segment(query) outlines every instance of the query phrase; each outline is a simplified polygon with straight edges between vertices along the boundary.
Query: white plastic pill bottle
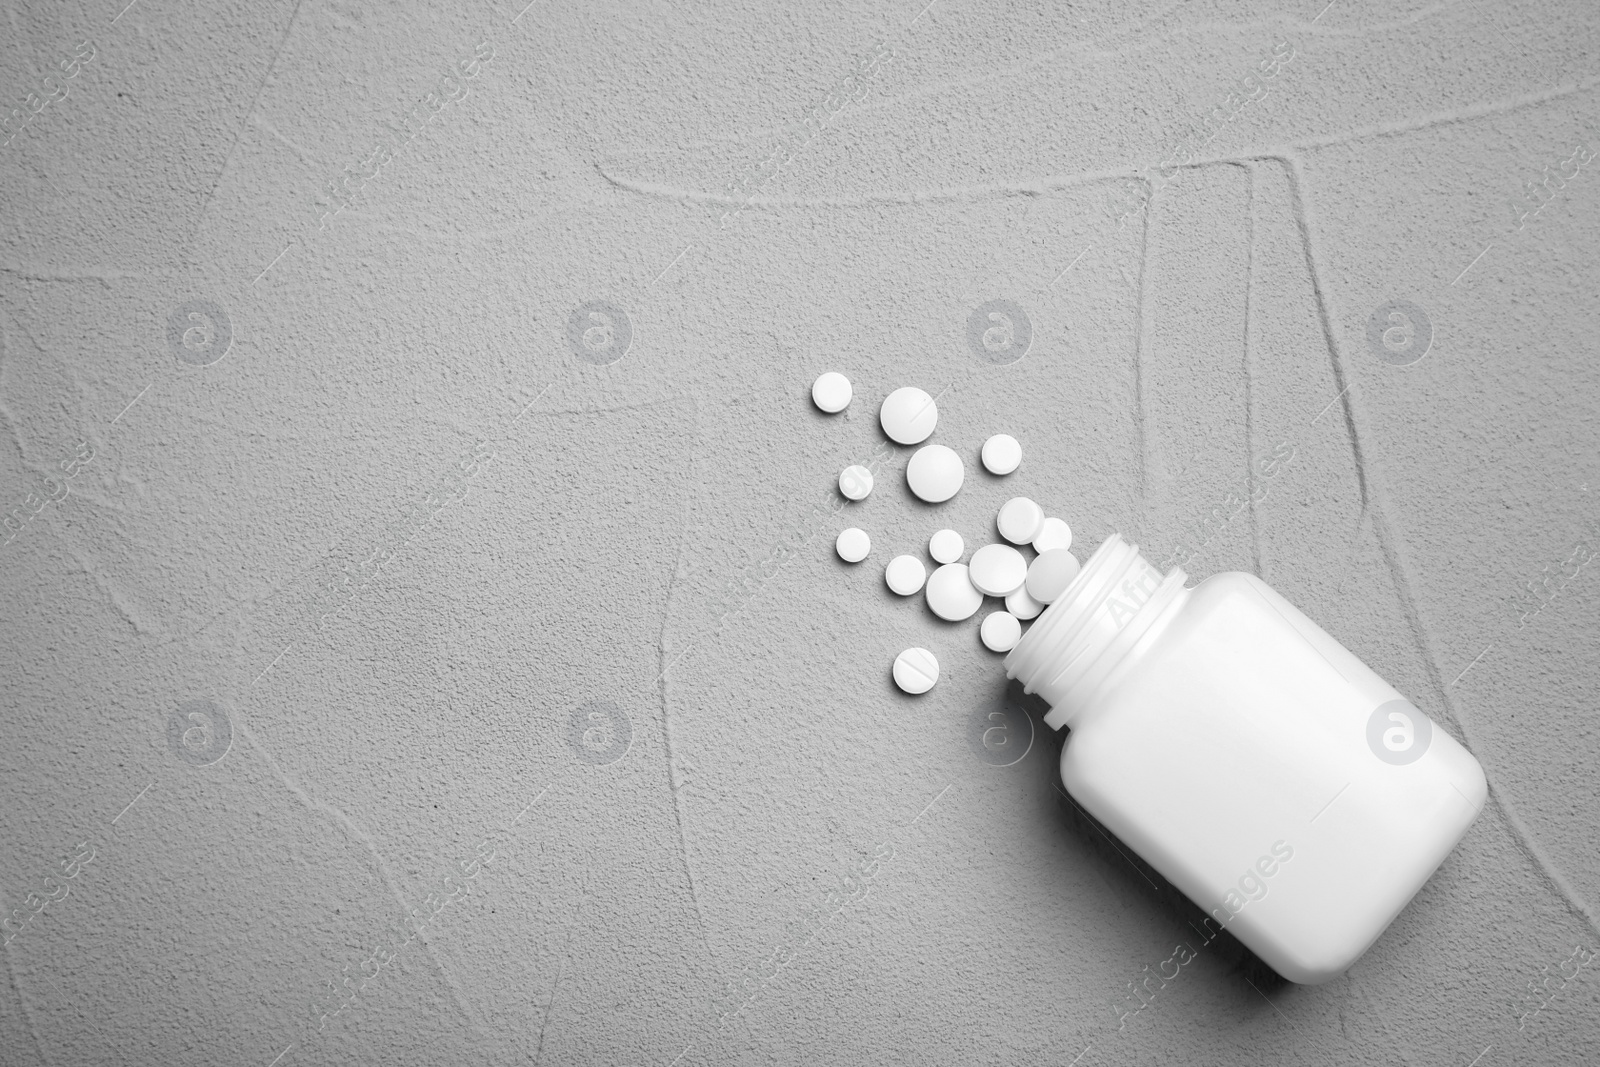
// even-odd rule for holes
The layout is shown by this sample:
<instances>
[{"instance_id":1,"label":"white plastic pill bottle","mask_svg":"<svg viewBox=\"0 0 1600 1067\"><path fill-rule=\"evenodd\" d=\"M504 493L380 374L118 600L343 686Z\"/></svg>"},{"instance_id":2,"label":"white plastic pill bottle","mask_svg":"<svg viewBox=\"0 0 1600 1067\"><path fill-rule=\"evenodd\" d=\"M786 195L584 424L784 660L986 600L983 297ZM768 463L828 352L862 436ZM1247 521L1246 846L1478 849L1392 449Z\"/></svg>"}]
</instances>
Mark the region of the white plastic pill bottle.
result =
<instances>
[{"instance_id":1,"label":"white plastic pill bottle","mask_svg":"<svg viewBox=\"0 0 1600 1067\"><path fill-rule=\"evenodd\" d=\"M1219 573L1188 589L1181 567L1162 575L1115 533L1098 549L1064 593L1037 620L1006 659L1007 674L1050 703L1049 726L1072 728L1059 764L1063 785L1078 802L1278 973L1296 983L1323 983L1342 973L1376 940L1463 836L1486 800L1486 779L1476 759L1368 667L1254 574Z\"/></svg>"}]
</instances>

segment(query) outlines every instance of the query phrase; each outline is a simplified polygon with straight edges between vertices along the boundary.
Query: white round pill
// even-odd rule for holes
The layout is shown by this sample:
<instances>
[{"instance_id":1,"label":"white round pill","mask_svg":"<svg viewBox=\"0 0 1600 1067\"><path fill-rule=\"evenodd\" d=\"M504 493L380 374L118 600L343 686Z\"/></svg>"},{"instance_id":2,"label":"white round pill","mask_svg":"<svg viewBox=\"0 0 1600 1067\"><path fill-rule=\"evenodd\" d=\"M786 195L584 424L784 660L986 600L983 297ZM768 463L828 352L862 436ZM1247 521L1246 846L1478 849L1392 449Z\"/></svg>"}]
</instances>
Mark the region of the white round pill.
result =
<instances>
[{"instance_id":1,"label":"white round pill","mask_svg":"<svg viewBox=\"0 0 1600 1067\"><path fill-rule=\"evenodd\" d=\"M873 475L869 469L860 465L850 465L839 474L838 484L841 494L851 501L860 501L869 495L874 485Z\"/></svg>"},{"instance_id":2,"label":"white round pill","mask_svg":"<svg viewBox=\"0 0 1600 1067\"><path fill-rule=\"evenodd\" d=\"M1018 497L1007 501L1000 510L997 520L997 526L1002 536L1013 544L1020 545L1030 543L1040 530L1045 517L1039 505L1027 498Z\"/></svg>"},{"instance_id":3,"label":"white round pill","mask_svg":"<svg viewBox=\"0 0 1600 1067\"><path fill-rule=\"evenodd\" d=\"M1039 531L1032 540L1032 547L1040 554L1053 549L1070 549L1072 542L1072 531L1066 522L1056 517L1045 517Z\"/></svg>"},{"instance_id":4,"label":"white round pill","mask_svg":"<svg viewBox=\"0 0 1600 1067\"><path fill-rule=\"evenodd\" d=\"M893 675L896 685L907 694L918 695L928 692L937 682L939 674L939 665L933 654L924 648L914 647L905 650L896 657L893 667Z\"/></svg>"},{"instance_id":5,"label":"white round pill","mask_svg":"<svg viewBox=\"0 0 1600 1067\"><path fill-rule=\"evenodd\" d=\"M857 563L866 558L870 551L870 537L860 528L848 528L840 533L836 541L836 550L840 558L850 563Z\"/></svg>"},{"instance_id":6,"label":"white round pill","mask_svg":"<svg viewBox=\"0 0 1600 1067\"><path fill-rule=\"evenodd\" d=\"M902 445L920 444L933 433L937 420L937 409L931 396L921 389L914 387L903 387L892 392L884 401L880 410L880 424L889 438Z\"/></svg>"},{"instance_id":7,"label":"white round pill","mask_svg":"<svg viewBox=\"0 0 1600 1067\"><path fill-rule=\"evenodd\" d=\"M982 447L981 458L984 467L992 474L1003 476L1014 472L1021 463L1021 445L1015 438L1006 434L997 434L989 438Z\"/></svg>"},{"instance_id":8,"label":"white round pill","mask_svg":"<svg viewBox=\"0 0 1600 1067\"><path fill-rule=\"evenodd\" d=\"M1027 579L1028 565L1020 552L1008 545L990 544L979 548L973 555L969 563L969 578L973 586L984 595L1004 597L1022 587Z\"/></svg>"},{"instance_id":9,"label":"white round pill","mask_svg":"<svg viewBox=\"0 0 1600 1067\"><path fill-rule=\"evenodd\" d=\"M981 607L983 596L971 583L967 566L959 563L940 566L927 579L925 594L929 608L941 619L954 622L968 619Z\"/></svg>"},{"instance_id":10,"label":"white round pill","mask_svg":"<svg viewBox=\"0 0 1600 1067\"><path fill-rule=\"evenodd\" d=\"M950 499L959 491L964 480L964 467L959 456L955 451L944 445L925 445L914 453L907 466L907 481L915 496L929 503L941 503Z\"/></svg>"},{"instance_id":11,"label":"white round pill","mask_svg":"<svg viewBox=\"0 0 1600 1067\"><path fill-rule=\"evenodd\" d=\"M945 529L935 533L929 541L929 554L939 564L950 564L959 561L964 552L964 542L960 535L953 530Z\"/></svg>"},{"instance_id":12,"label":"white round pill","mask_svg":"<svg viewBox=\"0 0 1600 1067\"><path fill-rule=\"evenodd\" d=\"M980 625L980 636L983 644L992 651L1004 654L1014 648L1021 636L1021 625L1017 618L1007 612L998 611L987 615Z\"/></svg>"},{"instance_id":13,"label":"white round pill","mask_svg":"<svg viewBox=\"0 0 1600 1067\"><path fill-rule=\"evenodd\" d=\"M850 404L853 394L851 383L843 374L831 371L823 374L815 381L812 390L812 397L815 404L820 410L830 414L840 412Z\"/></svg>"},{"instance_id":14,"label":"white round pill","mask_svg":"<svg viewBox=\"0 0 1600 1067\"><path fill-rule=\"evenodd\" d=\"M921 560L909 555L900 555L891 560L885 571L886 584L895 593L901 596L909 596L921 590L926 580L926 570Z\"/></svg>"},{"instance_id":15,"label":"white round pill","mask_svg":"<svg viewBox=\"0 0 1600 1067\"><path fill-rule=\"evenodd\" d=\"M1053 549L1038 556L1029 567L1025 587L1029 596L1043 604L1054 603L1078 574L1080 567L1079 561L1067 549Z\"/></svg>"},{"instance_id":16,"label":"white round pill","mask_svg":"<svg viewBox=\"0 0 1600 1067\"><path fill-rule=\"evenodd\" d=\"M1025 585L1010 594L1005 598L1006 610L1020 620L1030 620L1041 614L1045 606L1032 598L1028 593Z\"/></svg>"}]
</instances>

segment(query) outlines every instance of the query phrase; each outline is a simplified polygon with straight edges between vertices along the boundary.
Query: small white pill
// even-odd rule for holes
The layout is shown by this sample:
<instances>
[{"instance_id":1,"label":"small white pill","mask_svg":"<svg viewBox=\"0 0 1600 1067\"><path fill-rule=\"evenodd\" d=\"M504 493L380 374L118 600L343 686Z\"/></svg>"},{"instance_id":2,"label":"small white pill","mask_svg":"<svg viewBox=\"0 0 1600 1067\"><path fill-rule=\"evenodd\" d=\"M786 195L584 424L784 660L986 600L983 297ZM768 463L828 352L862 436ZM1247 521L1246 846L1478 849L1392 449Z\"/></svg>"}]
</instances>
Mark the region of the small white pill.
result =
<instances>
[{"instance_id":1,"label":"small white pill","mask_svg":"<svg viewBox=\"0 0 1600 1067\"><path fill-rule=\"evenodd\" d=\"M931 610L942 619L953 622L962 621L973 616L982 604L983 596L971 583L967 566L958 563L940 566L928 578L925 592L926 600Z\"/></svg>"},{"instance_id":2,"label":"small white pill","mask_svg":"<svg viewBox=\"0 0 1600 1067\"><path fill-rule=\"evenodd\" d=\"M845 409L851 401L853 394L851 383L843 374L831 371L823 374L815 381L812 390L813 401L818 408L827 413L836 413Z\"/></svg>"},{"instance_id":3,"label":"small white pill","mask_svg":"<svg viewBox=\"0 0 1600 1067\"><path fill-rule=\"evenodd\" d=\"M880 410L880 424L889 438L902 445L920 444L933 433L937 420L937 409L931 396L920 388L903 387L892 392L884 401Z\"/></svg>"},{"instance_id":4,"label":"small white pill","mask_svg":"<svg viewBox=\"0 0 1600 1067\"><path fill-rule=\"evenodd\" d=\"M1041 507L1028 498L1018 497L1007 501L1000 510L997 520L997 526L1002 536L1013 544L1020 545L1030 543L1040 530L1045 517Z\"/></svg>"},{"instance_id":5,"label":"small white pill","mask_svg":"<svg viewBox=\"0 0 1600 1067\"><path fill-rule=\"evenodd\" d=\"M1080 567L1079 561L1067 549L1053 549L1038 556L1029 567L1025 587L1027 594L1040 603L1051 604L1059 597L1078 574Z\"/></svg>"},{"instance_id":6,"label":"small white pill","mask_svg":"<svg viewBox=\"0 0 1600 1067\"><path fill-rule=\"evenodd\" d=\"M981 459L984 466L990 473L1001 476L1008 475L1016 470L1020 464L1022 453L1020 443L1012 436L1005 434L997 434L989 438L984 444L981 451Z\"/></svg>"},{"instance_id":7,"label":"small white pill","mask_svg":"<svg viewBox=\"0 0 1600 1067\"><path fill-rule=\"evenodd\" d=\"M1023 587L1028 575L1028 565L1020 552L1008 545L990 544L979 548L973 555L969 564L969 579L974 587L987 596L1004 597Z\"/></svg>"},{"instance_id":8,"label":"small white pill","mask_svg":"<svg viewBox=\"0 0 1600 1067\"><path fill-rule=\"evenodd\" d=\"M945 529L935 533L929 541L929 554L939 564L951 564L959 561L964 552L964 542L960 535L953 530Z\"/></svg>"},{"instance_id":9,"label":"small white pill","mask_svg":"<svg viewBox=\"0 0 1600 1067\"><path fill-rule=\"evenodd\" d=\"M841 494L851 501L859 501L867 497L872 490L874 483L872 472L866 467L859 465L850 465L839 474L838 484Z\"/></svg>"},{"instance_id":10,"label":"small white pill","mask_svg":"<svg viewBox=\"0 0 1600 1067\"><path fill-rule=\"evenodd\" d=\"M1030 620L1041 614L1045 606L1032 598L1028 593L1025 585L1005 597L1006 610L1020 620Z\"/></svg>"},{"instance_id":11,"label":"small white pill","mask_svg":"<svg viewBox=\"0 0 1600 1067\"><path fill-rule=\"evenodd\" d=\"M924 564L918 559L909 555L900 555L891 560L885 571L886 584L895 593L901 596L910 596L921 590L926 580L926 570Z\"/></svg>"},{"instance_id":12,"label":"small white pill","mask_svg":"<svg viewBox=\"0 0 1600 1067\"><path fill-rule=\"evenodd\" d=\"M944 445L925 445L914 453L907 466L907 481L915 496L929 503L941 503L950 499L959 491L964 480L964 467L959 456L955 451Z\"/></svg>"},{"instance_id":13,"label":"small white pill","mask_svg":"<svg viewBox=\"0 0 1600 1067\"><path fill-rule=\"evenodd\" d=\"M850 563L857 563L865 559L870 551L870 537L860 528L848 528L840 533L836 541L836 550L840 558Z\"/></svg>"},{"instance_id":14,"label":"small white pill","mask_svg":"<svg viewBox=\"0 0 1600 1067\"><path fill-rule=\"evenodd\" d=\"M1072 542L1072 532L1067 522L1055 517L1045 517L1039 531L1032 540L1032 547L1040 554L1053 549L1070 549Z\"/></svg>"},{"instance_id":15,"label":"small white pill","mask_svg":"<svg viewBox=\"0 0 1600 1067\"><path fill-rule=\"evenodd\" d=\"M896 657L893 667L893 675L896 685L908 694L919 695L927 692L936 684L939 674L939 665L933 654L924 648L914 647L905 650Z\"/></svg>"},{"instance_id":16,"label":"small white pill","mask_svg":"<svg viewBox=\"0 0 1600 1067\"><path fill-rule=\"evenodd\" d=\"M1015 647L1021 636L1021 625L1017 618L1007 612L999 611L987 615L980 625L980 636L984 645L992 651L1000 653L1008 652Z\"/></svg>"}]
</instances>

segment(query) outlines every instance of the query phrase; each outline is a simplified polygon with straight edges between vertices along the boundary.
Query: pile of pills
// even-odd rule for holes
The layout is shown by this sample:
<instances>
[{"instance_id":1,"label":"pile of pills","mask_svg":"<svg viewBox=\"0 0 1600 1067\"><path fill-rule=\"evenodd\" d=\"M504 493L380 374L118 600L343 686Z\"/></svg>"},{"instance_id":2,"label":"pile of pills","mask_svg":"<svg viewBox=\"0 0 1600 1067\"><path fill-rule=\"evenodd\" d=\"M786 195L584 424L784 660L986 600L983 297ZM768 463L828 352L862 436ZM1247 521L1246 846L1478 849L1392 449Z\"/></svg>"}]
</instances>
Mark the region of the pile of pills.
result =
<instances>
[{"instance_id":1,"label":"pile of pills","mask_svg":"<svg viewBox=\"0 0 1600 1067\"><path fill-rule=\"evenodd\" d=\"M979 636L984 646L997 653L1009 652L1023 636L1023 622L1035 619L1068 588L1079 572L1078 559L1071 553L1072 531L1064 520L1048 515L1031 499L1016 496L1001 506L995 525L1003 541L980 546L964 564L965 542L958 532L943 528L932 535L926 551L937 566L930 573L922 560L911 554L896 555L885 569L885 582L892 592L906 598L922 592L930 610L943 621L962 622L978 613L986 597L1004 600L1004 609L989 612L980 623ZM924 444L936 429L938 413L934 397L916 387L902 387L891 392L880 407L879 420L884 433L898 445L919 446L908 462L905 479L914 496L930 504L944 503L956 496L964 483L965 469L960 453L942 444ZM926 648L912 647L898 655L891 669L896 685L908 694L924 694L936 684L940 673L937 659ZM984 468L996 476L1010 475L1021 466L1022 447L1015 437L997 433L983 444L980 455ZM827 372L817 379L811 392L817 408L831 414L845 410L854 395L850 381L841 373ZM873 491L874 479L869 468L852 464L838 475L839 492L851 501L862 501ZM853 526L839 533L835 548L840 558L854 565L868 558L872 543L867 532ZM1030 561L1022 551L1024 547L1035 553Z\"/></svg>"}]
</instances>

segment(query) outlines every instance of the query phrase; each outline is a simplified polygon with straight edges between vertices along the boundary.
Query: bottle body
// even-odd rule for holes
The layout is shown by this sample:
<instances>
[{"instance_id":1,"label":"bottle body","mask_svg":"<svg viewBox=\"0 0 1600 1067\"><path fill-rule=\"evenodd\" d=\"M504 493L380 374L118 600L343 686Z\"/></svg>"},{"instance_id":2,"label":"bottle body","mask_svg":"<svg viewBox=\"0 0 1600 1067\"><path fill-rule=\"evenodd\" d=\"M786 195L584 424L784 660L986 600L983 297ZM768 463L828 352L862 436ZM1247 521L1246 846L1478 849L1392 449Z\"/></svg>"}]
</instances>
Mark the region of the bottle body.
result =
<instances>
[{"instance_id":1,"label":"bottle body","mask_svg":"<svg viewBox=\"0 0 1600 1067\"><path fill-rule=\"evenodd\" d=\"M1060 761L1063 784L1084 807L1283 977L1310 985L1338 976L1375 941L1464 835L1484 803L1487 785L1476 759L1344 647L1253 574L1219 573L1188 590L1178 569L1157 585L1143 575L1149 564L1136 557L1096 611L1086 607L1096 594L1090 566L1040 620L1062 608L1057 625L1078 613L1080 637L1099 621L1110 637L1079 645L1067 688L1055 687L1052 715L1073 727ZM1056 656L1031 670L1033 680L1048 682L1074 650L1057 641ZM1131 592L1149 594L1118 612L1103 605ZM1114 631L1104 625L1106 614L1126 615Z\"/></svg>"}]
</instances>

